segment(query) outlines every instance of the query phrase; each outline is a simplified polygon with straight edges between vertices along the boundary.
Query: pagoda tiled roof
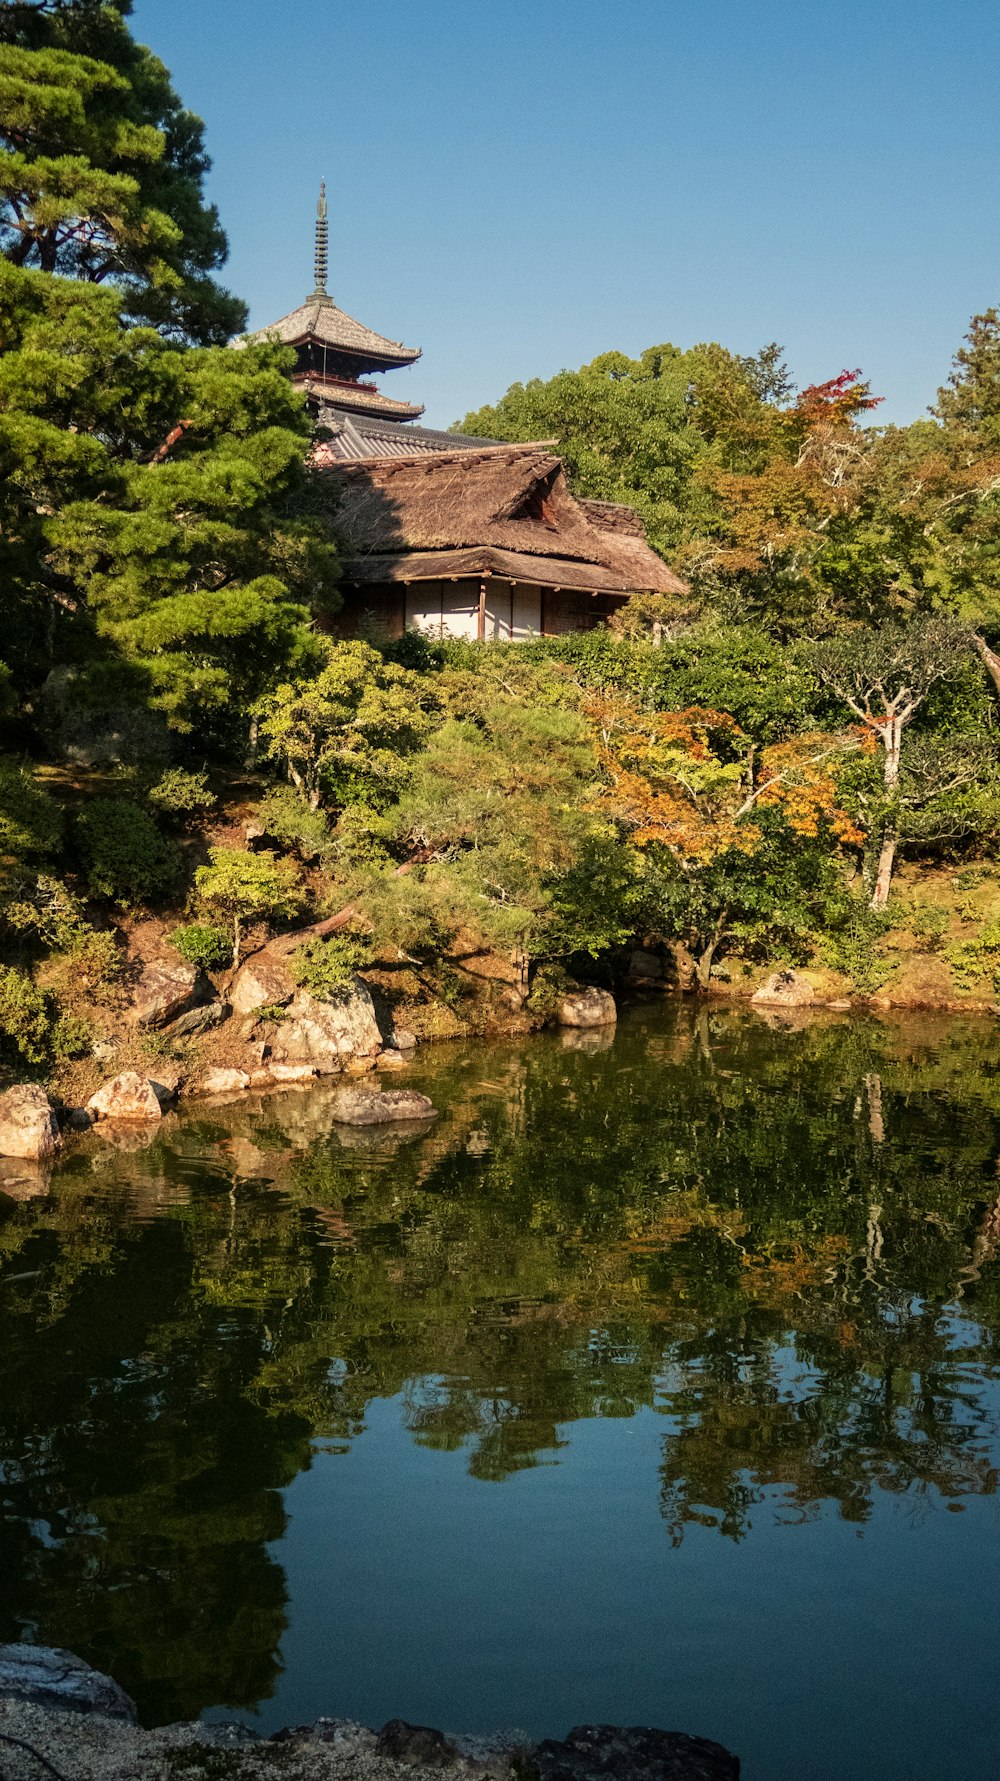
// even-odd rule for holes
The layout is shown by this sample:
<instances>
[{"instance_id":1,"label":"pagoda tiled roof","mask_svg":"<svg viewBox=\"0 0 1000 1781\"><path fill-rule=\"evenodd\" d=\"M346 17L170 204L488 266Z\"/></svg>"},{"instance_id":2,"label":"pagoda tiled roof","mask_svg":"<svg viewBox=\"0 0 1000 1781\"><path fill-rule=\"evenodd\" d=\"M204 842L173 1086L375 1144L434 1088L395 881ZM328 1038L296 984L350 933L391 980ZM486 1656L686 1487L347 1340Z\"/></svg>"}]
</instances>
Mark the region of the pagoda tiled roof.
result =
<instances>
[{"instance_id":1,"label":"pagoda tiled roof","mask_svg":"<svg viewBox=\"0 0 1000 1781\"><path fill-rule=\"evenodd\" d=\"M405 421L419 417L423 412L423 406L404 402L388 396L375 386L297 374L293 380L298 388L303 390L315 407L317 423L326 427L329 416L335 411L342 410L386 420Z\"/></svg>"},{"instance_id":2,"label":"pagoda tiled roof","mask_svg":"<svg viewBox=\"0 0 1000 1781\"><path fill-rule=\"evenodd\" d=\"M329 405L322 417L322 424L331 436L313 447L312 459L317 466L328 465L335 462L387 457L414 457L441 452L453 453L464 448L480 450L485 446L501 446L503 442L458 434L388 418L377 417L365 412L340 413L337 395L331 392Z\"/></svg>"},{"instance_id":3,"label":"pagoda tiled roof","mask_svg":"<svg viewBox=\"0 0 1000 1781\"><path fill-rule=\"evenodd\" d=\"M287 315L243 337L237 344L257 343L276 338L285 344L300 344L311 340L327 348L394 365L410 364L421 356L421 351L389 339L368 328L341 309L328 297L312 297Z\"/></svg>"}]
</instances>

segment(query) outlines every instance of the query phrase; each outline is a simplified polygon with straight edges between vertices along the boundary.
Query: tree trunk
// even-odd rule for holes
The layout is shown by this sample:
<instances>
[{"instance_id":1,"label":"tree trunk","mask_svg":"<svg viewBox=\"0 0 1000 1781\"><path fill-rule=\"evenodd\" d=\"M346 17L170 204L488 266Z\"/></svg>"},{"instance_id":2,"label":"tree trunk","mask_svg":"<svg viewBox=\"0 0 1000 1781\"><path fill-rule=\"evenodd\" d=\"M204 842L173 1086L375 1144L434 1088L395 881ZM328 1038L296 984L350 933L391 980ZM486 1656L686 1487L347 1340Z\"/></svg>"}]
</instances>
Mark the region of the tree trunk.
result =
<instances>
[{"instance_id":1,"label":"tree trunk","mask_svg":"<svg viewBox=\"0 0 1000 1781\"><path fill-rule=\"evenodd\" d=\"M706 990L709 986L712 965L719 942L716 936L700 955L697 962L697 981L700 988Z\"/></svg>"},{"instance_id":2,"label":"tree trunk","mask_svg":"<svg viewBox=\"0 0 1000 1781\"><path fill-rule=\"evenodd\" d=\"M993 682L998 694L1000 694L1000 657L990 647L981 635L973 633L972 641L977 652L980 656Z\"/></svg>"},{"instance_id":3,"label":"tree trunk","mask_svg":"<svg viewBox=\"0 0 1000 1781\"><path fill-rule=\"evenodd\" d=\"M887 828L883 833L871 906L873 910L885 909L888 899L898 841L894 832Z\"/></svg>"},{"instance_id":4,"label":"tree trunk","mask_svg":"<svg viewBox=\"0 0 1000 1781\"><path fill-rule=\"evenodd\" d=\"M669 941L669 947L673 956L678 985L682 993L689 993L695 989L697 982L697 966L689 949L681 940Z\"/></svg>"},{"instance_id":5,"label":"tree trunk","mask_svg":"<svg viewBox=\"0 0 1000 1781\"><path fill-rule=\"evenodd\" d=\"M234 938L232 962L232 968L234 972L238 969L240 961L241 939L241 925L239 917L234 917Z\"/></svg>"},{"instance_id":6,"label":"tree trunk","mask_svg":"<svg viewBox=\"0 0 1000 1781\"><path fill-rule=\"evenodd\" d=\"M881 730L881 739L883 746L883 773L887 810L883 826L878 865L871 905L874 910L884 909L888 899L898 841L896 808L898 800L902 731L902 720L896 715L887 720Z\"/></svg>"}]
</instances>

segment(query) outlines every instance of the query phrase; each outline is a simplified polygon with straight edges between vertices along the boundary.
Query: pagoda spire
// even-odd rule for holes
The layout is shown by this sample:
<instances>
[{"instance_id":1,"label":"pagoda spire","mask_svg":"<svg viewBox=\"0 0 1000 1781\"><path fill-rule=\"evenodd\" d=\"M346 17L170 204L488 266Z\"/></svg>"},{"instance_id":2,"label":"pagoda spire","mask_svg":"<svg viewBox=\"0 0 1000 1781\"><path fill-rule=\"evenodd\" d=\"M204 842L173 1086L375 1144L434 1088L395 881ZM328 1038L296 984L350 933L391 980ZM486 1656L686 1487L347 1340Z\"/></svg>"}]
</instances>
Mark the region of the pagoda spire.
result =
<instances>
[{"instance_id":1,"label":"pagoda spire","mask_svg":"<svg viewBox=\"0 0 1000 1781\"><path fill-rule=\"evenodd\" d=\"M328 208L326 194L325 179L322 178L316 212L315 235L315 258L314 262L315 288L311 295L312 300L330 300L327 287L328 267Z\"/></svg>"}]
</instances>

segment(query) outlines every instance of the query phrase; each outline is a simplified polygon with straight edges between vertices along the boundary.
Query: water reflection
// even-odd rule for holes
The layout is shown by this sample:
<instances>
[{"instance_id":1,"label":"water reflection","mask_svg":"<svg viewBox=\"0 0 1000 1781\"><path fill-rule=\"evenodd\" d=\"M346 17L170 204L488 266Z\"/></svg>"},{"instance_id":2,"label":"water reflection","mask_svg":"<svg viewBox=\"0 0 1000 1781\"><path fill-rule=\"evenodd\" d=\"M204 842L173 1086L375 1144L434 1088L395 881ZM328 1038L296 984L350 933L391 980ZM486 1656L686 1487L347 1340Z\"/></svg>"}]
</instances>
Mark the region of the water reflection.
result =
<instances>
[{"instance_id":1,"label":"water reflection","mask_svg":"<svg viewBox=\"0 0 1000 1781\"><path fill-rule=\"evenodd\" d=\"M993 1380L998 1319L1000 1039L994 1027L825 1020L788 1024L704 1008L632 1016L611 1045L548 1040L426 1053L410 1076L443 1110L430 1132L332 1129L329 1088L186 1112L135 1154L87 1136L57 1169L48 1195L20 1176L0 1182L0 1639L27 1636L69 1646L118 1676L152 1720L192 1716L216 1701L251 1706L275 1689L288 1610L281 1554L286 1488L324 1452L363 1442L373 1403L392 1399L413 1444L455 1454L472 1478L498 1484L565 1458L581 1420L662 1416L661 1460L643 1486L660 1507L663 1543L681 1546L694 1528L744 1542L761 1526L837 1517L862 1527L883 1498L909 1516L996 1492L998 1436Z\"/></svg>"}]
</instances>

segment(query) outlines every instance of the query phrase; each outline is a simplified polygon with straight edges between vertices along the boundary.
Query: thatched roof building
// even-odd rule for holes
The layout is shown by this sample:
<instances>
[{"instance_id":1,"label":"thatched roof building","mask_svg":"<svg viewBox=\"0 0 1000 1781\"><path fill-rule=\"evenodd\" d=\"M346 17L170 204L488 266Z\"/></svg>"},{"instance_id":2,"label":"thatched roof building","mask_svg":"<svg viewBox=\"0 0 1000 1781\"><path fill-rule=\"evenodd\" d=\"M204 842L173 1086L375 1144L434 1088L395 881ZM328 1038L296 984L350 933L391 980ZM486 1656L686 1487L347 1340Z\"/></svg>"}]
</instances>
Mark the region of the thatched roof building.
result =
<instances>
[{"instance_id":1,"label":"thatched roof building","mask_svg":"<svg viewBox=\"0 0 1000 1781\"><path fill-rule=\"evenodd\" d=\"M317 428L311 460L327 490L332 521L345 547L344 610L336 628L349 634L372 620L393 635L412 625L431 633L476 638L515 638L592 627L635 592L685 594L686 587L649 547L639 515L626 506L573 498L552 440L516 445L461 436L414 425L423 408L395 400L361 378L412 363L421 355L361 324L337 306L327 291L328 221L325 185L316 212L315 289L300 307L244 340L276 339L296 349L293 380L305 391Z\"/></svg>"},{"instance_id":2,"label":"thatched roof building","mask_svg":"<svg viewBox=\"0 0 1000 1781\"><path fill-rule=\"evenodd\" d=\"M345 549L343 630L374 620L395 635L411 624L432 633L480 638L515 638L591 627L637 591L684 594L687 587L648 546L640 518L626 506L577 500L569 490L561 460L545 447L476 444L455 450L347 461L319 460L333 521Z\"/></svg>"}]
</instances>

